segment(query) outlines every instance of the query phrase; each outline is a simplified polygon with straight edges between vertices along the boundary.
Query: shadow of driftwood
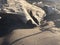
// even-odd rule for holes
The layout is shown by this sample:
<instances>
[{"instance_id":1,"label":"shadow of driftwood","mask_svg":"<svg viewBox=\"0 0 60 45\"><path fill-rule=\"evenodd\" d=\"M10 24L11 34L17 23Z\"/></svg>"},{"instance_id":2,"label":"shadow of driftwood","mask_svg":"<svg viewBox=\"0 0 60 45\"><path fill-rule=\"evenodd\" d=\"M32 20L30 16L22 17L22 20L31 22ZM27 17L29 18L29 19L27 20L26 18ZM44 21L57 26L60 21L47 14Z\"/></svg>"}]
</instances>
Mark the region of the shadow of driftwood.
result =
<instances>
[{"instance_id":1,"label":"shadow of driftwood","mask_svg":"<svg viewBox=\"0 0 60 45\"><path fill-rule=\"evenodd\" d=\"M20 19L21 17L21 15L11 14L4 13L0 13L0 17L1 15L2 19L0 19L0 37L8 34L12 32L11 31L15 30L13 29L19 29L17 28L21 29L25 28L23 29L29 28L27 29L32 28L35 26L31 24L33 23L29 23L31 22L29 20L27 24L23 23L24 22Z\"/></svg>"}]
</instances>

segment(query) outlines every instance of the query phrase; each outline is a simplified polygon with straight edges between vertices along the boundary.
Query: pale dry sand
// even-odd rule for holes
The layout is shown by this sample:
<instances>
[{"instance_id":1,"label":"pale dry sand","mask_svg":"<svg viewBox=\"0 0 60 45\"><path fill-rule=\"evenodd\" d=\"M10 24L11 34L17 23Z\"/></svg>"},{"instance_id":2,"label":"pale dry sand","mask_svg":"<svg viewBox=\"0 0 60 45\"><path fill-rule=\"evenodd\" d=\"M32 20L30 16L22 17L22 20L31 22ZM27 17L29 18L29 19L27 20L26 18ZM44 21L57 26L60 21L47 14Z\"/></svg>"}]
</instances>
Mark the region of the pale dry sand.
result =
<instances>
[{"instance_id":1,"label":"pale dry sand","mask_svg":"<svg viewBox=\"0 0 60 45\"><path fill-rule=\"evenodd\" d=\"M38 29L40 28L34 28L32 29L16 29L11 33L13 34L9 34L11 35L5 37L5 42L8 41L10 44L15 45L60 45L60 32L57 32L57 31L53 33L54 32L46 31L40 32L42 31ZM0 43L3 42L4 42L3 38L4 39L4 37L2 38L0 38ZM7 44L3 44L5 45Z\"/></svg>"}]
</instances>

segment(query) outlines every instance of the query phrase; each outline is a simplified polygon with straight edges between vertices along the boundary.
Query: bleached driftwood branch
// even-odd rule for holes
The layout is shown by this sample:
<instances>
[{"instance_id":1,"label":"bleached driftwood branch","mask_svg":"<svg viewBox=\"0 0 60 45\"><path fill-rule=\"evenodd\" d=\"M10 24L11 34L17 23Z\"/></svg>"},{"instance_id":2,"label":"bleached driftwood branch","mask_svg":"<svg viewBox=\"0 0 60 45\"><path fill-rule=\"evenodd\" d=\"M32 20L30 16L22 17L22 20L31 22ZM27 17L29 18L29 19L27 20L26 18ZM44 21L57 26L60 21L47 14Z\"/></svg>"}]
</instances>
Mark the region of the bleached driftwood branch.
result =
<instances>
[{"instance_id":1,"label":"bleached driftwood branch","mask_svg":"<svg viewBox=\"0 0 60 45\"><path fill-rule=\"evenodd\" d=\"M25 17L21 19L24 21L22 22L27 23L28 20L31 20L33 24L38 25L36 26L40 25L40 23L44 16L46 15L43 9L40 8L27 2L26 0L8 0L8 3L9 7L4 7L5 12L8 13L14 13L21 14L22 11L22 15ZM16 12L9 11L12 9L14 11ZM11 1L12 1L12 2L11 3ZM34 17L34 18L33 19L33 17ZM38 21L35 21L36 20ZM36 23L37 22L39 23Z\"/></svg>"}]
</instances>

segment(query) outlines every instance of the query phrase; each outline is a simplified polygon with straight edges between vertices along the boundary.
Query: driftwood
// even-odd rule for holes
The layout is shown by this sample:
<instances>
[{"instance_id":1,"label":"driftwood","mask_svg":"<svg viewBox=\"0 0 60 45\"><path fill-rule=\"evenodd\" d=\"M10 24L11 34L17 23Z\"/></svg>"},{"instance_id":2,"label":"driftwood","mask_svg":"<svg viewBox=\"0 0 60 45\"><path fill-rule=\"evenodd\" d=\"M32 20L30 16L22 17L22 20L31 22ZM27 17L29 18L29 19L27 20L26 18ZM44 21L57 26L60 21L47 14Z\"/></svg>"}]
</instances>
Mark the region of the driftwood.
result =
<instances>
[{"instance_id":1,"label":"driftwood","mask_svg":"<svg viewBox=\"0 0 60 45\"><path fill-rule=\"evenodd\" d=\"M43 18L46 14L45 14L44 10L36 6L29 3L25 0L7 0L8 2L8 6L6 7L7 6L3 6L3 11L7 13L11 13L14 14L14 13L18 14L22 14L23 18L22 19L24 23L27 23L27 21L31 20L33 24L38 25L36 26L40 25L40 23Z\"/></svg>"}]
</instances>

